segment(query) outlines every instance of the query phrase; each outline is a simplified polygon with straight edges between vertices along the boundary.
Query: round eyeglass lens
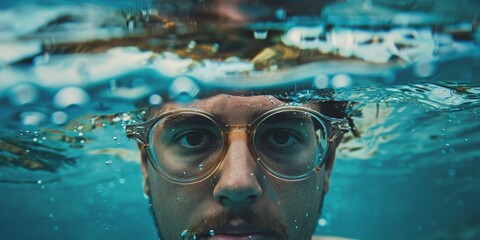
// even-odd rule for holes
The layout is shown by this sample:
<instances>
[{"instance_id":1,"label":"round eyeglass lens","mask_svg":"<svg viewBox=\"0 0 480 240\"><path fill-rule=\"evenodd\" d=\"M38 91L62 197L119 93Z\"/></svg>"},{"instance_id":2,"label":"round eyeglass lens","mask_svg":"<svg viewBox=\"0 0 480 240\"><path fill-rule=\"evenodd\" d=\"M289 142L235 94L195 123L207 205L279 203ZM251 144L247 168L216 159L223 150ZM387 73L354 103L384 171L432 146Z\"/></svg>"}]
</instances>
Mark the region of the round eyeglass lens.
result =
<instances>
[{"instance_id":1,"label":"round eyeglass lens","mask_svg":"<svg viewBox=\"0 0 480 240\"><path fill-rule=\"evenodd\" d=\"M169 115L161 119L153 126L149 136L149 141L150 145L149 149L152 161L158 171L162 172L167 177L178 182L194 182L202 179L213 173L217 166L223 149L222 132L219 126L208 116L201 113L189 112L182 112Z\"/></svg>"},{"instance_id":2,"label":"round eyeglass lens","mask_svg":"<svg viewBox=\"0 0 480 240\"><path fill-rule=\"evenodd\" d=\"M285 179L301 179L312 173L324 160L327 149L327 139L326 128L323 122L318 117L311 113L300 110L287 110L270 114L258 123L254 139L254 147L258 155L261 164L276 176Z\"/></svg>"}]
</instances>

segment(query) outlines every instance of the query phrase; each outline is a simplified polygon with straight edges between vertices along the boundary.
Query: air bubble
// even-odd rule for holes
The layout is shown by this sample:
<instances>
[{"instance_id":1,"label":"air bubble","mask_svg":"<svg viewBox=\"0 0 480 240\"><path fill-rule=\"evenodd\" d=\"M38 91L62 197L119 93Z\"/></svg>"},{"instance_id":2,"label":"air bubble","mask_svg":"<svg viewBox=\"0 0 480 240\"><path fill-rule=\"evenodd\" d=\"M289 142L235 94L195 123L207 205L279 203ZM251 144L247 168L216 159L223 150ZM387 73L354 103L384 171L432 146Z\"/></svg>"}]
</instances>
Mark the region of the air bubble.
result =
<instances>
[{"instance_id":1,"label":"air bubble","mask_svg":"<svg viewBox=\"0 0 480 240\"><path fill-rule=\"evenodd\" d=\"M112 164L112 160L108 160L104 163L108 166Z\"/></svg>"},{"instance_id":2,"label":"air bubble","mask_svg":"<svg viewBox=\"0 0 480 240\"><path fill-rule=\"evenodd\" d=\"M214 236L215 235L214 230L210 230L210 232L209 230L210 236Z\"/></svg>"},{"instance_id":3,"label":"air bubble","mask_svg":"<svg viewBox=\"0 0 480 240\"><path fill-rule=\"evenodd\" d=\"M47 119L46 115L40 112L32 111L28 111L20 114L20 118L23 125L38 125L42 123Z\"/></svg>"},{"instance_id":4,"label":"air bubble","mask_svg":"<svg viewBox=\"0 0 480 240\"><path fill-rule=\"evenodd\" d=\"M16 105L16 106L28 104L37 101L39 95L38 90L37 88L29 84L19 84L11 89L9 94L9 98L12 105Z\"/></svg>"},{"instance_id":5,"label":"air bubble","mask_svg":"<svg viewBox=\"0 0 480 240\"><path fill-rule=\"evenodd\" d=\"M321 74L317 76L316 76L314 80L314 86L318 89L323 89L328 87L329 85L329 77L327 75Z\"/></svg>"},{"instance_id":6,"label":"air bubble","mask_svg":"<svg viewBox=\"0 0 480 240\"><path fill-rule=\"evenodd\" d=\"M348 87L352 84L352 80L349 75L343 74L336 74L332 79L332 86L335 88L344 88Z\"/></svg>"},{"instance_id":7,"label":"air bubble","mask_svg":"<svg viewBox=\"0 0 480 240\"><path fill-rule=\"evenodd\" d=\"M54 97L53 102L56 107L61 108L65 108L74 105L82 106L87 104L90 100L90 98L88 94L81 88L77 87L68 87L61 89Z\"/></svg>"},{"instance_id":8,"label":"air bubble","mask_svg":"<svg viewBox=\"0 0 480 240\"><path fill-rule=\"evenodd\" d=\"M434 73L436 69L436 65L434 63L428 62L420 62L416 64L415 63L414 70L415 74L419 77L424 78L431 77Z\"/></svg>"},{"instance_id":9,"label":"air bubble","mask_svg":"<svg viewBox=\"0 0 480 240\"><path fill-rule=\"evenodd\" d=\"M327 225L327 223L326 219L322 218L321 217L318 221L318 225L322 226L322 227Z\"/></svg>"},{"instance_id":10,"label":"air bubble","mask_svg":"<svg viewBox=\"0 0 480 240\"><path fill-rule=\"evenodd\" d=\"M200 90L196 83L191 79L187 77L180 77L176 79L175 79L169 88L169 92L172 99L176 100L178 102L190 102L196 97Z\"/></svg>"},{"instance_id":11,"label":"air bubble","mask_svg":"<svg viewBox=\"0 0 480 240\"><path fill-rule=\"evenodd\" d=\"M161 105L163 101L162 97L160 95L156 94L152 94L149 98L149 104L152 105Z\"/></svg>"}]
</instances>

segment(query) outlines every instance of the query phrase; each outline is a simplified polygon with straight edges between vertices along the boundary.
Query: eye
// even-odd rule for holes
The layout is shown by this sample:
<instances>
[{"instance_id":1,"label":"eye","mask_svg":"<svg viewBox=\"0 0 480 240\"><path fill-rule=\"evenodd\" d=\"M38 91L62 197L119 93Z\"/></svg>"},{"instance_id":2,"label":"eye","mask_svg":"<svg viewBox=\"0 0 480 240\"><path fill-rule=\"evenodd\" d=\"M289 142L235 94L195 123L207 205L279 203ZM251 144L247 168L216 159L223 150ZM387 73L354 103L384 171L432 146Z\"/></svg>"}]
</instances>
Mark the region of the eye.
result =
<instances>
[{"instance_id":1,"label":"eye","mask_svg":"<svg viewBox=\"0 0 480 240\"><path fill-rule=\"evenodd\" d=\"M208 146L214 143L215 142L213 138L206 133L205 133L201 131L192 131L194 130L190 131L180 135L177 139L176 143L179 144L184 147L193 149L196 148L200 148Z\"/></svg>"},{"instance_id":2,"label":"eye","mask_svg":"<svg viewBox=\"0 0 480 240\"><path fill-rule=\"evenodd\" d=\"M262 143L270 145L274 147L288 147L293 145L297 143L298 139L294 134L287 130L281 129L273 129L268 131L262 136L261 141Z\"/></svg>"}]
</instances>

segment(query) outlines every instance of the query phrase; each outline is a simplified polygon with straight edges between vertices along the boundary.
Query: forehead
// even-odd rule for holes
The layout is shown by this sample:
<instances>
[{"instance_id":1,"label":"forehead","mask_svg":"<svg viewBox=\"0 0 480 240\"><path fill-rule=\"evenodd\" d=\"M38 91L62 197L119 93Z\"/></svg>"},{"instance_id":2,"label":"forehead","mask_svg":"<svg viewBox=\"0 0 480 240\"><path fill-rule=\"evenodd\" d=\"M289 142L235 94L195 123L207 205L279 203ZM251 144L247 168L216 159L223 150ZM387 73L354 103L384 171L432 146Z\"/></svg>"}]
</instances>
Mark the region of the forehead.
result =
<instances>
[{"instance_id":1,"label":"forehead","mask_svg":"<svg viewBox=\"0 0 480 240\"><path fill-rule=\"evenodd\" d=\"M229 122L242 122L242 123L251 121L265 112L286 104L286 103L274 97L266 95L258 96L238 96L223 94L219 94L208 98L197 100L191 103L184 105L176 103L168 103L161 107L153 110L150 115L150 118L160 114L162 112L183 108L195 108L209 112Z\"/></svg>"}]
</instances>

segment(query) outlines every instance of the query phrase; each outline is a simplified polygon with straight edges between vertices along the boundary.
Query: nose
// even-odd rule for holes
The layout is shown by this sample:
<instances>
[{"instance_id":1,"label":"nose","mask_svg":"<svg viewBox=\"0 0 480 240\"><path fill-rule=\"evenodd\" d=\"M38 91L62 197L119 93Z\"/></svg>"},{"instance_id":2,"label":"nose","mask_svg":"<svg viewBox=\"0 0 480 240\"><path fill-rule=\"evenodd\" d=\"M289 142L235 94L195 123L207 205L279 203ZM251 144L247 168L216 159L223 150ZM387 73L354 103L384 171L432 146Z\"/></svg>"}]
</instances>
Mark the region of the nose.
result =
<instances>
[{"instance_id":1,"label":"nose","mask_svg":"<svg viewBox=\"0 0 480 240\"><path fill-rule=\"evenodd\" d=\"M256 202L262 194L262 189L256 174L257 165L247 145L248 138L246 132L237 130L229 133L228 138L228 148L225 156L222 165L218 171L218 175L219 179L214 188L213 196L216 201L225 207L234 210L238 210L238 208L244 208Z\"/></svg>"}]
</instances>

